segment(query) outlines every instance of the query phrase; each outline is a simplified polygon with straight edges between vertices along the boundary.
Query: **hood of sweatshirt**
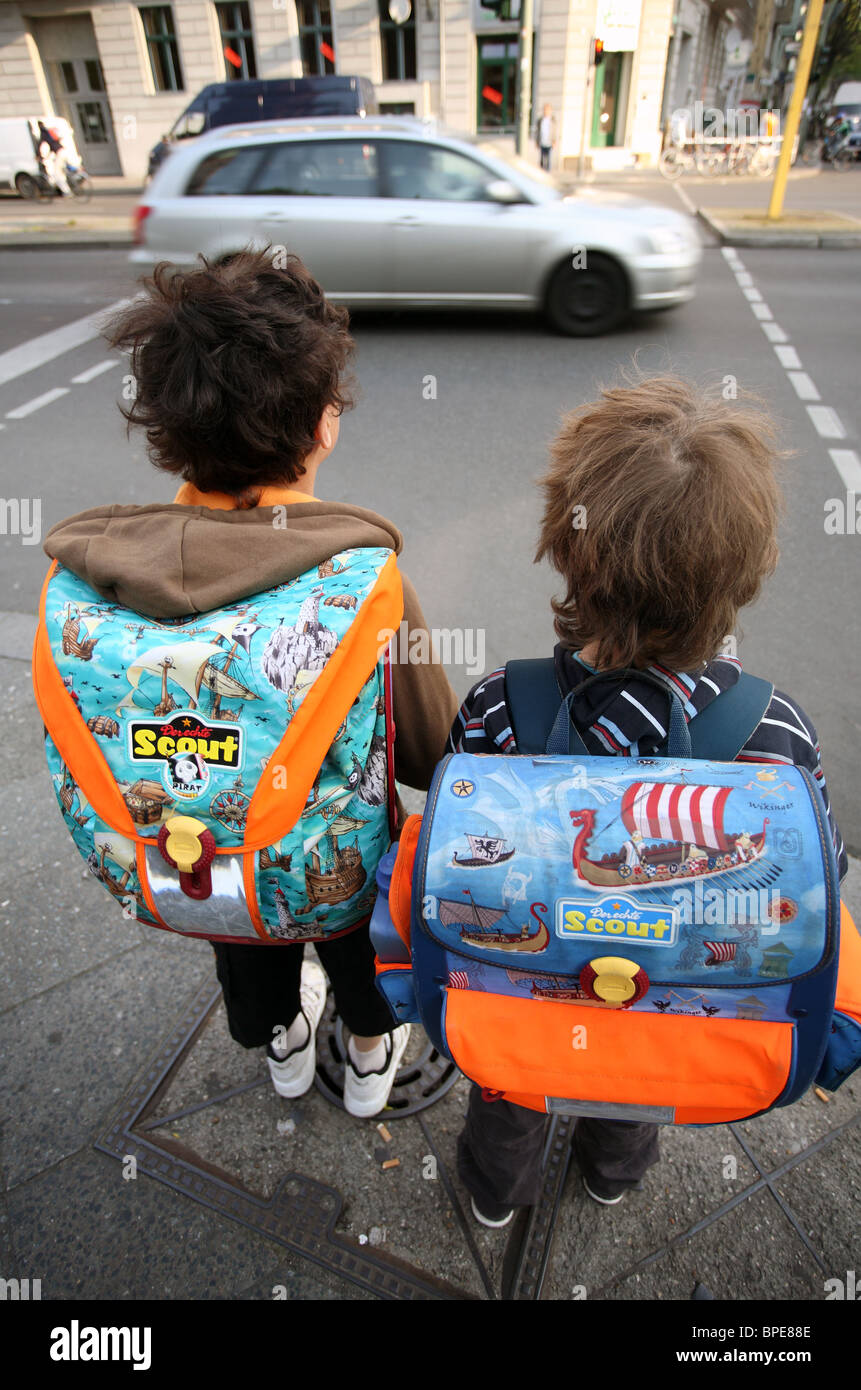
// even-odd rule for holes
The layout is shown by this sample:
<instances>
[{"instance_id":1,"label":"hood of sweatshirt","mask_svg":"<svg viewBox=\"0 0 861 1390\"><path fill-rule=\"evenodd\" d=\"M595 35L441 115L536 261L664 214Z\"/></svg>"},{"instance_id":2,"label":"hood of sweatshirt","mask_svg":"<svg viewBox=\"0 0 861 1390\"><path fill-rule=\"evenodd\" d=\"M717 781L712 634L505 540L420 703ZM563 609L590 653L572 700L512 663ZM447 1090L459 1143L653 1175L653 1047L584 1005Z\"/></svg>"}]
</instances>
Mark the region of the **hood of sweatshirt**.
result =
<instances>
[{"instance_id":1,"label":"hood of sweatshirt","mask_svg":"<svg viewBox=\"0 0 861 1390\"><path fill-rule=\"evenodd\" d=\"M241 511L217 494L197 494L186 486L177 496L206 496L211 505L165 504L102 506L77 514L52 527L43 545L46 553L91 585L103 598L155 619L173 618L209 611L292 579L350 547L382 547L400 554L403 538L393 524L376 513L347 504L316 499L297 500L297 493L265 488L258 506Z\"/></svg>"}]
</instances>

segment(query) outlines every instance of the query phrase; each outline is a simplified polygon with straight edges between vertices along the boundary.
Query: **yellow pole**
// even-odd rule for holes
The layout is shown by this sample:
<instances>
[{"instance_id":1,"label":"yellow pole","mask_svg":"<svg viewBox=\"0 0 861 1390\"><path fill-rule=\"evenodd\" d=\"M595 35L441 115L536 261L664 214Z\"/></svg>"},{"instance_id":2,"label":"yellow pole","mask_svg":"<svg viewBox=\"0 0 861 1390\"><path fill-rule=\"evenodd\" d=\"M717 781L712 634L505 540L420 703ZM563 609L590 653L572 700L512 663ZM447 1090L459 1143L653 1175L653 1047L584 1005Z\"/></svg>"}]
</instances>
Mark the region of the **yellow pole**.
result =
<instances>
[{"instance_id":1,"label":"yellow pole","mask_svg":"<svg viewBox=\"0 0 861 1390\"><path fill-rule=\"evenodd\" d=\"M808 7L792 93L787 113L780 154L774 180L768 212L768 219L777 220L782 214L786 183L793 149L799 128L801 111L808 84L823 8L824 0L810 0Z\"/></svg>"}]
</instances>

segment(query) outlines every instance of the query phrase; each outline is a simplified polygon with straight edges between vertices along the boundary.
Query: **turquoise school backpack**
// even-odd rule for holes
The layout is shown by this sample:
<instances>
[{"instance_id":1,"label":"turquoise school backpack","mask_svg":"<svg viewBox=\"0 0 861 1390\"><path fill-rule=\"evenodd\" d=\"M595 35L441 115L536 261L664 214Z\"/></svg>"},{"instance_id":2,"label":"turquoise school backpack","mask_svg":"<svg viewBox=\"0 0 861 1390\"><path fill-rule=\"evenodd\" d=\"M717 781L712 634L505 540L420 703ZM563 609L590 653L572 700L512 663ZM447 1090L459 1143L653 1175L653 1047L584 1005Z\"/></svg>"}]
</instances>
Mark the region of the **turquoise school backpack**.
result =
<instances>
[{"instance_id":1,"label":"turquoise school backpack","mask_svg":"<svg viewBox=\"0 0 861 1390\"><path fill-rule=\"evenodd\" d=\"M33 665L35 694L46 729L47 760L63 818L83 861L129 917L176 932L234 943L279 943L333 938L367 921L376 895L374 872L392 834L394 795L391 685L380 633L397 629L404 608L395 554L384 548L347 549L300 577L212 611L161 623L104 599L72 572L54 563L44 585Z\"/></svg>"}]
</instances>

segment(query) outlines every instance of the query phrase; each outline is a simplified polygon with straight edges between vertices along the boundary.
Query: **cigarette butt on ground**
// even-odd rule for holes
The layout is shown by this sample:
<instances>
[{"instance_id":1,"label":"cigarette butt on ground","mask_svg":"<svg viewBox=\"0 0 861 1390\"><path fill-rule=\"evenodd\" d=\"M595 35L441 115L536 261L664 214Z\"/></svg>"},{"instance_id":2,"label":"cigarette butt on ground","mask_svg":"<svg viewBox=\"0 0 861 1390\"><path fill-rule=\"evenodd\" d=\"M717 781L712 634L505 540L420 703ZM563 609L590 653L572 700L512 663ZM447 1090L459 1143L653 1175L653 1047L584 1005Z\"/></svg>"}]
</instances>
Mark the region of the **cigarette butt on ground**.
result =
<instances>
[{"instance_id":1,"label":"cigarette butt on ground","mask_svg":"<svg viewBox=\"0 0 861 1390\"><path fill-rule=\"evenodd\" d=\"M381 1122L376 1127L378 1132L386 1143L390 1143L392 1138L392 1137L385 1124Z\"/></svg>"},{"instance_id":2,"label":"cigarette butt on ground","mask_svg":"<svg viewBox=\"0 0 861 1390\"><path fill-rule=\"evenodd\" d=\"M382 1163L382 1169L389 1169L400 1165L400 1159L396 1158L391 1158Z\"/></svg>"},{"instance_id":3,"label":"cigarette butt on ground","mask_svg":"<svg viewBox=\"0 0 861 1390\"><path fill-rule=\"evenodd\" d=\"M817 1085L814 1089L816 1096L822 1101L829 1104L830 1097L820 1088Z\"/></svg>"}]
</instances>

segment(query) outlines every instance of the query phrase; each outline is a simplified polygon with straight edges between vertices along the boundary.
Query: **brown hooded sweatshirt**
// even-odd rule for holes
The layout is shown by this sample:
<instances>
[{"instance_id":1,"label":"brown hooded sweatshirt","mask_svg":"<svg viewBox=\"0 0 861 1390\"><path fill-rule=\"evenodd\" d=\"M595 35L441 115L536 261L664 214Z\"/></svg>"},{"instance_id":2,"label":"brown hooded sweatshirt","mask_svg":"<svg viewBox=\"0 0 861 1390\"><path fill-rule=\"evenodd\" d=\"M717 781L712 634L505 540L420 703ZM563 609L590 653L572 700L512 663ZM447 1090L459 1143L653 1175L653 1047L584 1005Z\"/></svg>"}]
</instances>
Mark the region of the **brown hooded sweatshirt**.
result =
<instances>
[{"instance_id":1,"label":"brown hooded sweatshirt","mask_svg":"<svg viewBox=\"0 0 861 1390\"><path fill-rule=\"evenodd\" d=\"M328 560L344 548L384 547L400 554L404 540L392 523L374 512L342 503L308 498L289 490L263 489L258 506L237 511L234 501L222 494L202 494L187 485L177 495L183 501L205 497L209 505L162 504L105 506L82 512L52 527L44 544L46 552L94 588L104 598L155 619L186 616L208 611L283 583ZM402 659L392 663L395 730L395 769L398 780L425 790L440 757L459 704L441 664L412 664L404 660L410 647L401 643ZM404 617L409 633L428 629L412 583L403 575Z\"/></svg>"}]
</instances>

